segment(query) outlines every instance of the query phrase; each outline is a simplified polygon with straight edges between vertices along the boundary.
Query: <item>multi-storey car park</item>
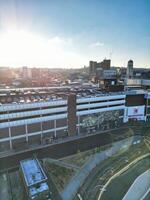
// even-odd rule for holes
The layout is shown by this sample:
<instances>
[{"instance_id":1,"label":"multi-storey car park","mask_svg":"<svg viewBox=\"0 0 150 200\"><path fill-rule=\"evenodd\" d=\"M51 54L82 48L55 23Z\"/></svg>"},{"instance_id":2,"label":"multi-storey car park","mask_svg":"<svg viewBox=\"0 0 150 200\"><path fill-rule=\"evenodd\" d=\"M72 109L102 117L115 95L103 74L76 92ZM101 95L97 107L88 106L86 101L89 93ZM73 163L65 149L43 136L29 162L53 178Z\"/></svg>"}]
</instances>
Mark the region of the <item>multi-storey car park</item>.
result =
<instances>
[{"instance_id":1,"label":"multi-storey car park","mask_svg":"<svg viewBox=\"0 0 150 200\"><path fill-rule=\"evenodd\" d=\"M112 93L103 93L95 88L78 88L78 89L67 87L62 88L32 88L9 90L11 91L3 90L0 91L0 150L2 152L24 146L25 147L43 145L51 142L56 139L71 136L97 132L101 130L109 129L117 127L131 120L141 120L146 121L150 120L150 92L146 91L135 91Z\"/></svg>"}]
</instances>

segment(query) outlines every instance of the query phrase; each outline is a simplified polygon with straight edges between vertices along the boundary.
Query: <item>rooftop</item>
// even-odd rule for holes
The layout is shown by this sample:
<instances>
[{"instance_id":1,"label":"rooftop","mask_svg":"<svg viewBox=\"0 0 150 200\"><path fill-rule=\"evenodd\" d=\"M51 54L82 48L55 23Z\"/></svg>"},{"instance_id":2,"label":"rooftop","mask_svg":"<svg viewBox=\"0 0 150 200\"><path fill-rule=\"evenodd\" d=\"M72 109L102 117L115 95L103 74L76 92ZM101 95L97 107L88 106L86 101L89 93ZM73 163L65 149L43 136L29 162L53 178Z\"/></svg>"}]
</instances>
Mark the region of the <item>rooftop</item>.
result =
<instances>
[{"instance_id":1,"label":"rooftop","mask_svg":"<svg viewBox=\"0 0 150 200\"><path fill-rule=\"evenodd\" d=\"M57 87L37 88L24 88L8 89L10 90L4 89L0 89L0 103L3 104L20 104L25 103L42 102L46 102L60 100L66 100L68 95L72 93L76 94L77 98L93 97L108 96L113 95L117 95L124 94L124 92L122 92L110 93L101 91L100 88L96 87L88 86L89 87L84 86L86 87Z\"/></svg>"},{"instance_id":2,"label":"rooftop","mask_svg":"<svg viewBox=\"0 0 150 200\"><path fill-rule=\"evenodd\" d=\"M68 96L72 93L76 95L78 99L85 98L96 97L100 97L116 95L142 94L149 93L150 91L141 89L141 88L138 89L130 87L131 88L127 90L129 91L115 92L105 92L100 89L101 88L91 86L89 87L60 87L32 88L18 88L9 90L1 89L0 90L0 104L25 104L37 102L49 102L62 100L66 100Z\"/></svg>"},{"instance_id":3,"label":"rooftop","mask_svg":"<svg viewBox=\"0 0 150 200\"><path fill-rule=\"evenodd\" d=\"M26 185L29 187L47 180L47 178L38 160L36 159L28 159L20 161L21 168L26 182Z\"/></svg>"}]
</instances>

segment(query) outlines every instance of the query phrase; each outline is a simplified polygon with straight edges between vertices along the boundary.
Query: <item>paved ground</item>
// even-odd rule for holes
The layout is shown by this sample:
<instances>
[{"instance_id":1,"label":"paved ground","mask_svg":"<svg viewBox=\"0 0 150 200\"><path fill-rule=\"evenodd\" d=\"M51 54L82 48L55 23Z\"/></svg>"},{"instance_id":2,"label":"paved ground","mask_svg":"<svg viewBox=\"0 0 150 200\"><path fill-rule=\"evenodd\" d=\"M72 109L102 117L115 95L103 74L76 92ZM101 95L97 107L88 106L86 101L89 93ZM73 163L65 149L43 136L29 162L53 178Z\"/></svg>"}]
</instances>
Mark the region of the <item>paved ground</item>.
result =
<instances>
[{"instance_id":1,"label":"paved ground","mask_svg":"<svg viewBox=\"0 0 150 200\"><path fill-rule=\"evenodd\" d=\"M131 186L126 194L123 199L124 200L130 200L132 196L132 200L142 200L142 199L144 200L145 196L146 198L146 193L147 195L149 191L150 193L150 170L149 170L145 172L137 178Z\"/></svg>"}]
</instances>

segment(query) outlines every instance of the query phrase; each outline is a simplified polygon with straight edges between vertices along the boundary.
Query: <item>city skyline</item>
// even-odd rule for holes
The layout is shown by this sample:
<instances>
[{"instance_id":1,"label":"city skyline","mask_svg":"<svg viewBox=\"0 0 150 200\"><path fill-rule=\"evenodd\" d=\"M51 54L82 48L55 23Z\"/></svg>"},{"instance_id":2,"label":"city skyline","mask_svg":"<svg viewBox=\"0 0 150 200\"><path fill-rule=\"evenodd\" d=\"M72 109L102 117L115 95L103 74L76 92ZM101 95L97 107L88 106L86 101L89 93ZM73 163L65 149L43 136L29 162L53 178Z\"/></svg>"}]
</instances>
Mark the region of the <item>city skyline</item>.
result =
<instances>
[{"instance_id":1,"label":"city skyline","mask_svg":"<svg viewBox=\"0 0 150 200\"><path fill-rule=\"evenodd\" d=\"M90 59L91 60L102 60L105 58L112 58L112 66L127 66L127 62L129 59L133 59L135 63L135 67L150 67L150 61L149 55L150 49L150 3L148 0L138 1L133 0L132 2L119 0L97 1L43 1L24 1L10 0L8 1L0 1L0 66L20 67L23 66L38 67L63 68L68 67L70 68L87 66Z\"/></svg>"}]
</instances>

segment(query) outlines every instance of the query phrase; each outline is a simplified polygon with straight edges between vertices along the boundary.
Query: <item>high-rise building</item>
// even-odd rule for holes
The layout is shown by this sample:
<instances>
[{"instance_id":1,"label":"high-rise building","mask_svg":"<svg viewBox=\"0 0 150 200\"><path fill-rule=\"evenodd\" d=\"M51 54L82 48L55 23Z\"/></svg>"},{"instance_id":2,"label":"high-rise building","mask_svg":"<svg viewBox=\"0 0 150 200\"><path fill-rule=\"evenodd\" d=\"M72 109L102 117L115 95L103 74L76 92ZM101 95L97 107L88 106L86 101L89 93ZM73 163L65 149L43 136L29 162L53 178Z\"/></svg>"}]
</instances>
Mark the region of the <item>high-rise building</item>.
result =
<instances>
[{"instance_id":1,"label":"high-rise building","mask_svg":"<svg viewBox=\"0 0 150 200\"><path fill-rule=\"evenodd\" d=\"M111 60L109 59L104 59L102 62L98 63L98 67L100 67L105 70L109 70L111 65Z\"/></svg>"},{"instance_id":2,"label":"high-rise building","mask_svg":"<svg viewBox=\"0 0 150 200\"><path fill-rule=\"evenodd\" d=\"M99 62L94 61L90 61L89 64L89 70L90 76L91 74L94 75L92 74L96 75L97 71L97 69L101 69L100 68L104 70L109 70L111 65L111 60L109 59L104 59L103 61L98 63Z\"/></svg>"},{"instance_id":3,"label":"high-rise building","mask_svg":"<svg viewBox=\"0 0 150 200\"><path fill-rule=\"evenodd\" d=\"M132 78L133 76L133 60L129 60L127 66L127 78Z\"/></svg>"}]
</instances>

